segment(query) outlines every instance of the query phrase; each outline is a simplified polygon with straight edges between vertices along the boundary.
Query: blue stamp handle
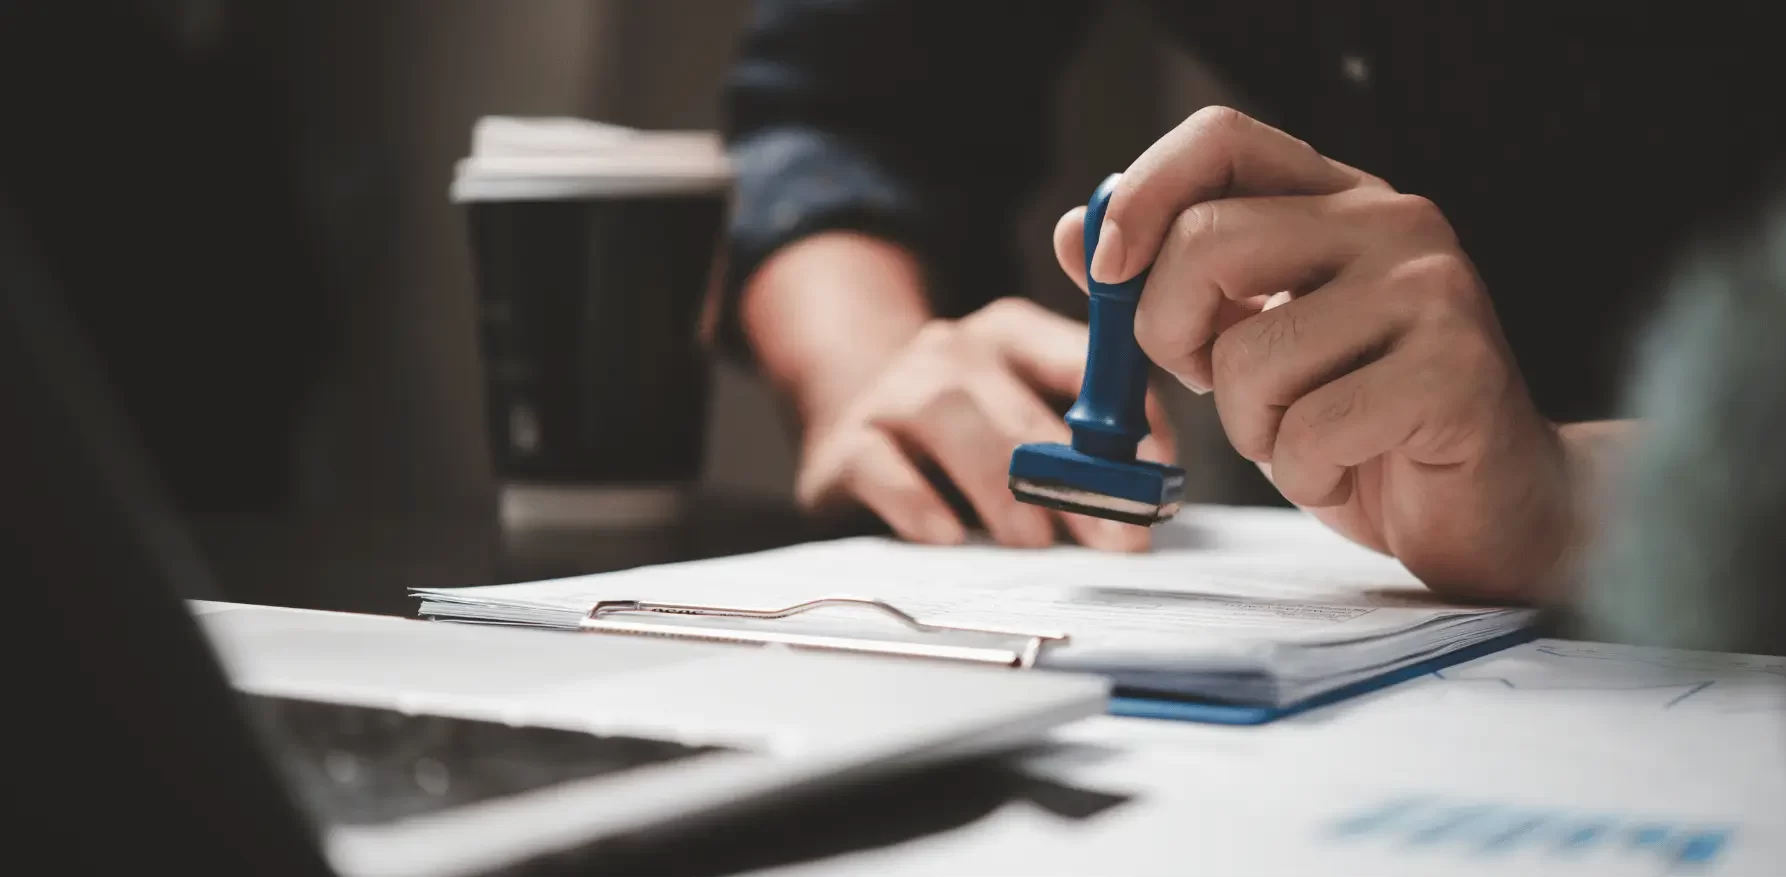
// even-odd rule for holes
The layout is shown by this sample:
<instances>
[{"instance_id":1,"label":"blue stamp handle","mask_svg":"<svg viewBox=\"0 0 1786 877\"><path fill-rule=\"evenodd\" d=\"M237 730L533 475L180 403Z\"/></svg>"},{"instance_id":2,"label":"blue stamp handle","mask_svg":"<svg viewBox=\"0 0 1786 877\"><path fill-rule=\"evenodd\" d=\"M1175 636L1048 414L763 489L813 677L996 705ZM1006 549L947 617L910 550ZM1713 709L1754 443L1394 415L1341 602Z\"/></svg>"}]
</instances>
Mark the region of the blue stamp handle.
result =
<instances>
[{"instance_id":1,"label":"blue stamp handle","mask_svg":"<svg viewBox=\"0 0 1786 877\"><path fill-rule=\"evenodd\" d=\"M1107 284L1092 279L1089 272L1109 202L1120 175L1112 174L1093 193L1085 216L1084 245L1089 296L1089 343L1082 387L1075 404L1064 417L1072 432L1072 449L1089 456L1118 461L1134 461L1138 443L1150 432L1144 409L1150 365L1134 337L1135 311L1149 271L1145 270L1121 283Z\"/></svg>"}]
</instances>

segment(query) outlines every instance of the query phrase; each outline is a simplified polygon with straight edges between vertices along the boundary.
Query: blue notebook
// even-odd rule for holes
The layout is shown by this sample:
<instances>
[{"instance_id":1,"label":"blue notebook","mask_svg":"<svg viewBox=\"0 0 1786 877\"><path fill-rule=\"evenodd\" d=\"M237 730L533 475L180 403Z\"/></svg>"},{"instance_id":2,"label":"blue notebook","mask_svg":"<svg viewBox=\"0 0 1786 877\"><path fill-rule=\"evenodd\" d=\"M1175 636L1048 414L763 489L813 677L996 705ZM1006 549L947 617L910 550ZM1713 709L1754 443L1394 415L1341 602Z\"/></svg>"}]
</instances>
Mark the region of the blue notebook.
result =
<instances>
[{"instance_id":1,"label":"blue notebook","mask_svg":"<svg viewBox=\"0 0 1786 877\"><path fill-rule=\"evenodd\" d=\"M1181 697L1138 689L1117 689L1108 713L1119 716L1232 725L1260 725L1375 691L1532 640L1538 635L1532 629L1523 629L1350 684L1291 705L1277 706L1225 703Z\"/></svg>"}]
</instances>

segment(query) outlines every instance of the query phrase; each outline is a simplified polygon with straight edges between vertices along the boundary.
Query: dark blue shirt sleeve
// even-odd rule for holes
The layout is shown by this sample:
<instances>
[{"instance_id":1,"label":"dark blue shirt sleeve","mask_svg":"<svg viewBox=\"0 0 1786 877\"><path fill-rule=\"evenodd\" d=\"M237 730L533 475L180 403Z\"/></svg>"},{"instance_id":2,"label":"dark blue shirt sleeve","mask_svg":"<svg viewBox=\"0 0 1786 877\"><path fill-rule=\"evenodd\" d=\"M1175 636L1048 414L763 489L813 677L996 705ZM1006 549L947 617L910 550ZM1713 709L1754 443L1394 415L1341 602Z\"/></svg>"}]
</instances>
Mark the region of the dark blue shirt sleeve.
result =
<instances>
[{"instance_id":1,"label":"dark blue shirt sleeve","mask_svg":"<svg viewBox=\"0 0 1786 877\"><path fill-rule=\"evenodd\" d=\"M918 254L933 306L939 315L963 315L992 299L1019 291L1013 224L1017 210L1047 169L1057 84L1092 19L1097 0L761 0L724 90L725 135L738 177L716 329L727 353L746 354L734 307L745 282L773 251L804 236L827 230L857 230L899 243Z\"/></svg>"}]
</instances>

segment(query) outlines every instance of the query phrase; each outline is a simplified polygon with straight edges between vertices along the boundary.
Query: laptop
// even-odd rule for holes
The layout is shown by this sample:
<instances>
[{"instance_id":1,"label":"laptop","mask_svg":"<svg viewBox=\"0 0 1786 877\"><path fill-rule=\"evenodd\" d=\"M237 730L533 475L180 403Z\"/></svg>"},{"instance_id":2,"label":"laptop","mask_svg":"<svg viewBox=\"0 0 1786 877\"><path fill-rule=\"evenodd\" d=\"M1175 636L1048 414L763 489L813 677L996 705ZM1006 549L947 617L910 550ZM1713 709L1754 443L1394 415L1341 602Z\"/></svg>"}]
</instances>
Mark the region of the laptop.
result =
<instances>
[{"instance_id":1,"label":"laptop","mask_svg":"<svg viewBox=\"0 0 1786 877\"><path fill-rule=\"evenodd\" d=\"M793 654L759 648L534 631L228 604L143 456L50 281L0 204L0 405L13 438L0 460L8 640L36 644L15 663L11 798L26 812L13 855L71 873L136 872L168 863L186 874L445 876L503 871L689 832L763 802L1021 744L1058 724L1103 711L1108 690L1101 679L864 656Z\"/></svg>"}]
</instances>

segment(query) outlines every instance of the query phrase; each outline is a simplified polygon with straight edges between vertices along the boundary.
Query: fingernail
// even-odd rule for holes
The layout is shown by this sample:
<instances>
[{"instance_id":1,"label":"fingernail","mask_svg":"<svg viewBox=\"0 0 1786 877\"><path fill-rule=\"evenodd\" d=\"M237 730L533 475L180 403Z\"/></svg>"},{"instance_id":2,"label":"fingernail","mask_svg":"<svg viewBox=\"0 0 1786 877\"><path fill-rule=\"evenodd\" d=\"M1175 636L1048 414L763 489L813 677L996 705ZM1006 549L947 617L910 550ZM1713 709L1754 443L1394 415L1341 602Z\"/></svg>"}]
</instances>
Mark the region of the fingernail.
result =
<instances>
[{"instance_id":1,"label":"fingernail","mask_svg":"<svg viewBox=\"0 0 1786 877\"><path fill-rule=\"evenodd\" d=\"M1206 395L1211 392L1211 388L1204 385L1199 381L1194 378L1182 375L1174 374L1174 376L1181 384L1194 393L1198 395Z\"/></svg>"},{"instance_id":2,"label":"fingernail","mask_svg":"<svg viewBox=\"0 0 1786 877\"><path fill-rule=\"evenodd\" d=\"M1105 219L1100 227L1099 238L1090 271L1092 278L1102 283L1115 283L1127 279L1122 276L1125 254L1120 227L1113 220Z\"/></svg>"}]
</instances>

